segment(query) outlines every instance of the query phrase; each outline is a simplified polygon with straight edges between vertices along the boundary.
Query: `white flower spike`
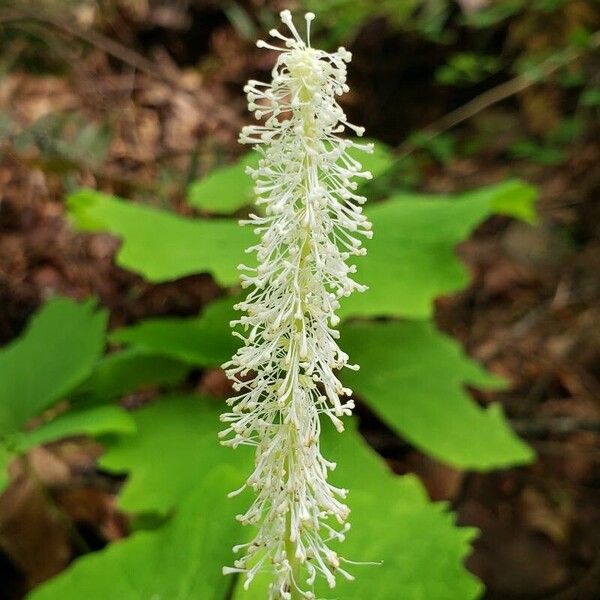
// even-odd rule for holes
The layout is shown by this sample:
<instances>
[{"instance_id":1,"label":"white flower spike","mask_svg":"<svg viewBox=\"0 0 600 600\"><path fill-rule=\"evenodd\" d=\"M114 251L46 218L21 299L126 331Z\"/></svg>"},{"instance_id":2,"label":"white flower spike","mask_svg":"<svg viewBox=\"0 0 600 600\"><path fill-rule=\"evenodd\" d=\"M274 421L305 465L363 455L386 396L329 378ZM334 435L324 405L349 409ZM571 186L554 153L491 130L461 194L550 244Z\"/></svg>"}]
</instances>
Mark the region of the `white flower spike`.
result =
<instances>
[{"instance_id":1,"label":"white flower spike","mask_svg":"<svg viewBox=\"0 0 600 600\"><path fill-rule=\"evenodd\" d=\"M274 45L261 40L256 45L279 52L270 84L251 80L245 88L249 110L264 123L243 128L239 142L254 145L261 156L258 169L248 168L248 173L255 181L256 204L263 210L242 223L252 226L261 241L247 251L257 253L257 268L240 265L242 286L250 289L247 298L235 307L245 314L231 324L240 327L244 344L224 367L238 395L228 400L231 410L220 418L228 426L220 435L224 444L235 448L241 444L256 446L255 469L239 492L248 487L257 495L247 512L237 517L242 523L258 526L254 539L233 549L242 556L223 572L244 574L246 588L257 574L266 570L273 573L269 594L270 600L312 599L316 576L323 576L332 588L338 575L353 579L342 566L345 561L329 547L330 540L344 540L349 510L343 501L348 491L330 485L327 474L336 467L320 453L320 415L326 415L340 432L343 428L342 417L352 414L351 390L343 386L334 372L342 367L359 368L348 364L348 357L337 345L339 318L335 315L341 297L367 289L350 278L356 267L347 264L349 257L365 254L360 238L371 237L371 225L361 211L365 198L357 194L357 179L372 178L348 152L351 147L371 152L373 146L337 137L348 128L360 137L364 129L350 124L335 98L348 90L345 71L352 54L342 47L332 54L310 47L310 26L315 14L306 13L306 41L298 34L288 10L283 10L280 18L291 32L290 38L273 29Z\"/></svg>"}]
</instances>

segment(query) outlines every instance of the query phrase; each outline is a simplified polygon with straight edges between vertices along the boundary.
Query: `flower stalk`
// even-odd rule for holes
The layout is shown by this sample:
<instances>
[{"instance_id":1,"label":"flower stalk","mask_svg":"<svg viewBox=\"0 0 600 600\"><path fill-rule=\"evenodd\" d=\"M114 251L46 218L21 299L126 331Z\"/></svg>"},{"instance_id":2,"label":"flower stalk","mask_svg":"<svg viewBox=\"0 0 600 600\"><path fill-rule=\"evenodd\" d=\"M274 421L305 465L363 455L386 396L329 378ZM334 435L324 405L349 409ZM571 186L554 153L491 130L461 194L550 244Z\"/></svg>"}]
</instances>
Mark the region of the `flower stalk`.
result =
<instances>
[{"instance_id":1,"label":"flower stalk","mask_svg":"<svg viewBox=\"0 0 600 600\"><path fill-rule=\"evenodd\" d=\"M348 90L345 68L352 55L342 47L332 54L310 47L310 27L314 14L306 13L306 41L295 28L289 11L283 11L280 17L291 33L290 38L273 29L270 34L281 46L259 41L258 46L279 52L270 84L251 80L245 88L249 108L262 123L243 128L239 141L253 145L260 155L259 167L246 170L255 182L257 212L241 223L252 226L260 241L247 251L256 253L256 267L240 265L242 287L250 289L246 298L235 307L244 314L231 324L244 344L224 367L238 395L227 400L231 410L220 417L227 427L219 435L228 446L250 445L255 447L255 469L238 493L248 486L256 496L248 510L237 519L258 528L252 541L233 548L240 556L224 573L243 573L246 588L259 572L271 571L270 600L314 599L313 587L317 576L322 576L332 588L338 576L353 578L343 567L344 560L330 547L332 540L343 541L348 528L349 508L343 503L348 491L334 486L327 479L336 464L323 457L320 450L321 416L329 418L339 432L343 430L342 418L351 414L354 405L350 390L339 381L335 372L343 367L356 368L337 344L339 319L336 314L341 298L366 288L351 279L356 267L347 260L365 253L360 239L371 236L371 225L361 211L365 198L357 194L357 180L372 177L348 151L354 149L372 152L372 146L338 136L349 129L361 137L363 129L350 124L335 98Z\"/></svg>"}]
</instances>

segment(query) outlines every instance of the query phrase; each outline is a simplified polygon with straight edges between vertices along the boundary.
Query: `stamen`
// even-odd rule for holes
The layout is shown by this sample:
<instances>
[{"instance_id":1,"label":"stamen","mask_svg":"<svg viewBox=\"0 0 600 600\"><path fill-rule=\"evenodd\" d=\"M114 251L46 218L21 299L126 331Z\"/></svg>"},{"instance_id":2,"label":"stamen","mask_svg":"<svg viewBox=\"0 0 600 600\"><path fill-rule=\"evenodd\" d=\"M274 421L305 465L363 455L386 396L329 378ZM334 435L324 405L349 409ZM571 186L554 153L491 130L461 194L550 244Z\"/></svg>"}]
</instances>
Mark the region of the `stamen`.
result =
<instances>
[{"instance_id":1,"label":"stamen","mask_svg":"<svg viewBox=\"0 0 600 600\"><path fill-rule=\"evenodd\" d=\"M310 33L311 31L311 23L315 18L315 14L311 12L307 12L305 15L306 25L306 32L307 32L306 36L307 40L306 43L308 47L311 47Z\"/></svg>"}]
</instances>

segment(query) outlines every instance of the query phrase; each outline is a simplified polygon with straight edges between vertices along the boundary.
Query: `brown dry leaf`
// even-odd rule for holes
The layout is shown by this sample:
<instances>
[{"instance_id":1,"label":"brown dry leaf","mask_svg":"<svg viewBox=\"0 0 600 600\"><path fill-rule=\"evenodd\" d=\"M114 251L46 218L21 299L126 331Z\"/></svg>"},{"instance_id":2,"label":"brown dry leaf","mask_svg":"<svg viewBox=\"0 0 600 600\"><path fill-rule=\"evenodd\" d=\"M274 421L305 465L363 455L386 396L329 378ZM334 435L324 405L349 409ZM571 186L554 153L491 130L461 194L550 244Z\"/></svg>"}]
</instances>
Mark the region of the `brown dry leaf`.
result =
<instances>
[{"instance_id":1,"label":"brown dry leaf","mask_svg":"<svg viewBox=\"0 0 600 600\"><path fill-rule=\"evenodd\" d=\"M561 98L560 91L553 87L540 85L528 89L521 93L520 97L525 118L525 122L527 130L532 133L538 135L545 135L557 127L561 120L560 105Z\"/></svg>"},{"instance_id":2,"label":"brown dry leaf","mask_svg":"<svg viewBox=\"0 0 600 600\"><path fill-rule=\"evenodd\" d=\"M77 527L95 535L102 543L122 538L128 533L128 523L124 515L117 510L114 495L93 487L70 487L56 493L57 502L66 515Z\"/></svg>"},{"instance_id":3,"label":"brown dry leaf","mask_svg":"<svg viewBox=\"0 0 600 600\"><path fill-rule=\"evenodd\" d=\"M528 528L532 530L541 532L558 545L562 545L567 541L570 527L570 508L568 504L564 504L560 506L552 506L545 495L541 493L532 486L528 486L523 490L520 500L520 507L522 516Z\"/></svg>"},{"instance_id":4,"label":"brown dry leaf","mask_svg":"<svg viewBox=\"0 0 600 600\"><path fill-rule=\"evenodd\" d=\"M486 7L490 4L490 0L458 0L458 3L463 11L463 12L467 13L476 12Z\"/></svg>"},{"instance_id":5,"label":"brown dry leaf","mask_svg":"<svg viewBox=\"0 0 600 600\"><path fill-rule=\"evenodd\" d=\"M54 487L68 483L71 478L71 471L67 463L62 460L47 448L41 446L32 449L28 453L28 457L29 465L36 477L44 485L50 487Z\"/></svg>"},{"instance_id":6,"label":"brown dry leaf","mask_svg":"<svg viewBox=\"0 0 600 600\"><path fill-rule=\"evenodd\" d=\"M502 248L506 255L517 263L530 268L539 270L548 269L556 269L562 266L568 258L572 257L574 253L574 248L564 233L552 223L548 221L543 221L534 226L516 221L507 228L502 237Z\"/></svg>"},{"instance_id":7,"label":"brown dry leaf","mask_svg":"<svg viewBox=\"0 0 600 600\"><path fill-rule=\"evenodd\" d=\"M166 146L175 151L191 151L197 142L199 128L205 122L205 116L194 100L194 97L187 93L175 93L171 95L171 103L170 110L165 125L164 133Z\"/></svg>"},{"instance_id":8,"label":"brown dry leaf","mask_svg":"<svg viewBox=\"0 0 600 600\"><path fill-rule=\"evenodd\" d=\"M69 82L65 78L56 76L36 76L20 74L10 75L6 79L15 79L16 83L12 85L9 84L10 94L6 102L10 107L19 121L25 124L30 124L43 117L52 113L75 109L77 105L77 98L75 94L69 87Z\"/></svg>"},{"instance_id":9,"label":"brown dry leaf","mask_svg":"<svg viewBox=\"0 0 600 600\"><path fill-rule=\"evenodd\" d=\"M530 597L547 598L568 581L568 572L564 558L556 547L547 537L535 532L524 530L514 514L500 507L495 511L473 499L469 499L460 507L460 522L478 527L481 531L480 537L474 543L475 551L467 561L467 566L493 590L495 598L519 598L525 589Z\"/></svg>"},{"instance_id":10,"label":"brown dry leaf","mask_svg":"<svg viewBox=\"0 0 600 600\"><path fill-rule=\"evenodd\" d=\"M410 472L417 474L425 486L431 499L435 501L447 500L452 501L458 496L465 478L465 473L447 466L432 459L423 454L414 452L409 455L406 462Z\"/></svg>"},{"instance_id":11,"label":"brown dry leaf","mask_svg":"<svg viewBox=\"0 0 600 600\"><path fill-rule=\"evenodd\" d=\"M232 393L231 383L227 378L223 370L218 368L214 369L208 369L204 374L198 385L197 391L202 394L206 394L220 398L224 398L229 397Z\"/></svg>"},{"instance_id":12,"label":"brown dry leaf","mask_svg":"<svg viewBox=\"0 0 600 600\"><path fill-rule=\"evenodd\" d=\"M49 578L64 569L71 558L71 542L60 513L51 509L47 497L39 483L28 477L20 477L0 498L0 545L11 560L25 575L29 586L33 586Z\"/></svg>"}]
</instances>

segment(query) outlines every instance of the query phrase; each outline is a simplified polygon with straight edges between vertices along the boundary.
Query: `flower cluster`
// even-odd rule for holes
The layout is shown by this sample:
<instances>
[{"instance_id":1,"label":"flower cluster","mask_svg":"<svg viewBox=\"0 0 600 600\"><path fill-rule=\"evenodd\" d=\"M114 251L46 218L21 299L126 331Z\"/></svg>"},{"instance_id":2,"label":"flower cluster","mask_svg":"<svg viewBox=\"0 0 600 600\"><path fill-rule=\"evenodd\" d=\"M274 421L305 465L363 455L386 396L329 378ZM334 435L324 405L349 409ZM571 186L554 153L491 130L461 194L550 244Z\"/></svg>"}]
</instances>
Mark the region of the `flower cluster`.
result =
<instances>
[{"instance_id":1,"label":"flower cluster","mask_svg":"<svg viewBox=\"0 0 600 600\"><path fill-rule=\"evenodd\" d=\"M236 306L244 315L232 323L244 344L224 367L238 395L228 400L231 411L221 416L227 428L220 434L224 444L236 447L242 444L256 446L255 469L239 492L248 486L255 492L255 500L239 521L258 526L253 541L233 548L242 556L223 571L244 573L247 587L258 572L269 570L274 573L269 595L271 599L314 598L312 587L317 575L323 575L332 588L338 575L353 578L341 565L345 561L330 548L330 541L344 539L349 511L344 502L347 492L328 483L328 473L336 466L320 453L320 415L328 417L339 431L343 431L342 417L350 415L354 406L350 390L342 385L335 372L342 367L359 368L348 364L348 356L337 346L339 299L366 288L351 279L356 267L348 264L349 257L365 254L360 238L371 236L371 225L361 211L365 198L357 193L357 180L371 177L348 150L372 151L371 145L337 137L348 128L360 137L364 129L350 125L335 98L348 90L345 68L352 55L342 47L332 54L310 47L310 25L315 15L306 13L306 41L298 34L289 11L282 11L281 19L291 32L290 38L273 29L270 34L282 47L259 40L257 46L279 51L270 84L252 80L245 88L249 108L262 123L243 128L239 141L253 145L261 155L258 168L247 168L255 183L257 213L242 223L252 226L260 242L247 251L256 253L257 267L240 266L243 287L250 289L246 299Z\"/></svg>"}]
</instances>

